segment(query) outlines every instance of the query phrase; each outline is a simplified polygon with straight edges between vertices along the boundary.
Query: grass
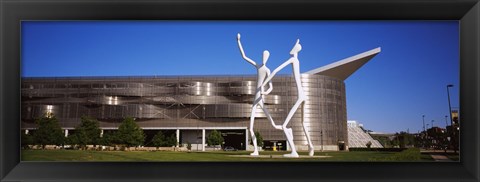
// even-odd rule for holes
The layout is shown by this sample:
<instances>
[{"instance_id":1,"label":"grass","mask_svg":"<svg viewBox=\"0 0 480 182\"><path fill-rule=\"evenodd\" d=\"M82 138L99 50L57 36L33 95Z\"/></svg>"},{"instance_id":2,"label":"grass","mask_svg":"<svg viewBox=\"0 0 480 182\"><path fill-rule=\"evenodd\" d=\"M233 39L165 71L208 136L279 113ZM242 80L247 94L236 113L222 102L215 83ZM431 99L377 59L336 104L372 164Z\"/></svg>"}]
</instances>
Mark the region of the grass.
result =
<instances>
[{"instance_id":1,"label":"grass","mask_svg":"<svg viewBox=\"0 0 480 182\"><path fill-rule=\"evenodd\" d=\"M276 161L289 161L310 162L327 161L350 162L371 162L394 161L409 161L416 162L433 161L429 155L417 153L410 151L410 153L398 152L383 152L369 151L347 152L337 151L339 152L316 152L315 156L330 156L326 158L265 158L235 157L232 155L239 155L248 156L250 152L246 151L224 152L226 151L198 152L184 152L162 151L93 151L71 150L22 150L22 161L100 161L104 162L109 161L163 161L167 162L171 161L182 162L238 162L245 161L249 162ZM259 154L262 155L271 155L276 156L284 154L289 152L280 152L266 151ZM305 152L298 153L304 156L309 155Z\"/></svg>"}]
</instances>

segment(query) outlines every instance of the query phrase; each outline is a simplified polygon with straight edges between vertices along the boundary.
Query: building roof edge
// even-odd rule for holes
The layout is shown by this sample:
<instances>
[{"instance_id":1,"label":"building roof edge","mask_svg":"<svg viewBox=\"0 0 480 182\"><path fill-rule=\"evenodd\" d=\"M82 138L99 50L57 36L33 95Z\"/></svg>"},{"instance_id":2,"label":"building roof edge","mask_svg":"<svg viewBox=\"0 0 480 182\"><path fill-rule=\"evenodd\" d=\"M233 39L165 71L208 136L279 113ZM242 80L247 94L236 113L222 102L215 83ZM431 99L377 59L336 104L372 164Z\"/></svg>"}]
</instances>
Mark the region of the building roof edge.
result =
<instances>
[{"instance_id":1,"label":"building roof edge","mask_svg":"<svg viewBox=\"0 0 480 182\"><path fill-rule=\"evenodd\" d=\"M349 57L315 69L306 72L303 74L311 74L324 75L338 78L342 80L346 79L366 63L379 53L381 52L381 47L377 47L377 48Z\"/></svg>"}]
</instances>

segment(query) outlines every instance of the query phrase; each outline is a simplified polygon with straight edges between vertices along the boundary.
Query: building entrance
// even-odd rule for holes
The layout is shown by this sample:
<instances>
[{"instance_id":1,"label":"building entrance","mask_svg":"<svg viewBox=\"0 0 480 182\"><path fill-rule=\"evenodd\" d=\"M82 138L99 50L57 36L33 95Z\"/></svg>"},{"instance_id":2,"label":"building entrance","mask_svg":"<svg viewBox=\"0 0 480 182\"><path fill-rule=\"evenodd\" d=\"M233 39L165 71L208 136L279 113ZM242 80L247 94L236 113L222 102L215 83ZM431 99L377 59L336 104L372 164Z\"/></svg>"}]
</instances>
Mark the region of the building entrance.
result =
<instances>
[{"instance_id":1,"label":"building entrance","mask_svg":"<svg viewBox=\"0 0 480 182\"><path fill-rule=\"evenodd\" d=\"M239 150L246 150L245 137L246 131L244 130L217 130L221 132L223 139L224 137L224 142L223 147L229 146Z\"/></svg>"}]
</instances>

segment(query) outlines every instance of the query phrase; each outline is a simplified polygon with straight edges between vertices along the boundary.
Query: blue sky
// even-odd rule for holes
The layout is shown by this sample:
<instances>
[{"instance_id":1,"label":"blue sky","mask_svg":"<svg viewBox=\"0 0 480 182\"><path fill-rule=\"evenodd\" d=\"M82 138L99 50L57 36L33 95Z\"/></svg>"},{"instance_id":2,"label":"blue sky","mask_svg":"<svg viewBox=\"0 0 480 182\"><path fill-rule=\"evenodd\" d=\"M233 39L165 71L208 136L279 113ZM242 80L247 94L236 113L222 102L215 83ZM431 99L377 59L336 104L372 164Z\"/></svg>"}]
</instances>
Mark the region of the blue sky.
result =
<instances>
[{"instance_id":1,"label":"blue sky","mask_svg":"<svg viewBox=\"0 0 480 182\"><path fill-rule=\"evenodd\" d=\"M453 107L459 107L459 21L71 21L23 21L22 26L22 77L90 76L168 75L227 75L256 74L256 70L241 58L236 42L236 33L242 33L242 42L247 56L259 62L265 49L271 54L267 65L273 70L289 57L289 52L298 37L303 48L299 55L302 73L380 46L383 51L346 80L347 108L347 116L349 120L356 120L364 124L365 128L380 132L417 131L422 130L422 114L429 125L433 119L435 126L445 127L445 117L448 113L448 103L446 89L447 84L455 85L450 90ZM290 74L291 69L284 69L281 73Z\"/></svg>"}]
</instances>

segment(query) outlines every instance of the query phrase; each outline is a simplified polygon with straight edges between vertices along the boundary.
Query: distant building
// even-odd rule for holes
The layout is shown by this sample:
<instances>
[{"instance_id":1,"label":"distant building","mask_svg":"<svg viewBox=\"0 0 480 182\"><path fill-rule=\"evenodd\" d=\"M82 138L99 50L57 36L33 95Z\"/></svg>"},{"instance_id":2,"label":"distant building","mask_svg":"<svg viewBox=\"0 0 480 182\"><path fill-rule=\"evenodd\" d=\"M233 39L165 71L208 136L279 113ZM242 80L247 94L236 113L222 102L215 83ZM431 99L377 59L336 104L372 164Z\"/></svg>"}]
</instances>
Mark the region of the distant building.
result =
<instances>
[{"instance_id":1,"label":"distant building","mask_svg":"<svg viewBox=\"0 0 480 182\"><path fill-rule=\"evenodd\" d=\"M348 147L351 148L367 148L367 143L371 142L371 148L383 148L383 147L380 143L380 142L372 138L369 133L368 134L364 128L363 129L363 124L361 124L356 121L350 120L351 121L347 121L348 133Z\"/></svg>"}]
</instances>

